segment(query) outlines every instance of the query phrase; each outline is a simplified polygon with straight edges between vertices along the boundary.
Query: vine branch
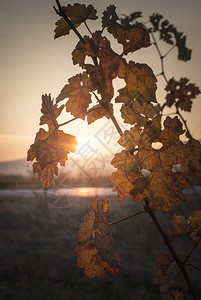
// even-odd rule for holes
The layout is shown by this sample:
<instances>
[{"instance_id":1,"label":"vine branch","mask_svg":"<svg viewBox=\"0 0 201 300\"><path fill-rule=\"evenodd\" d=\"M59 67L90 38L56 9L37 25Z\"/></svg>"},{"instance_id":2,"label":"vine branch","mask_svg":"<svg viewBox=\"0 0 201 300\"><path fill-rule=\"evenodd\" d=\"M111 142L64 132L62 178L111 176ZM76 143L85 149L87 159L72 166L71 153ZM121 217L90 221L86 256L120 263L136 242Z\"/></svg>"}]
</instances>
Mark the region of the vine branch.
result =
<instances>
[{"instance_id":1,"label":"vine branch","mask_svg":"<svg viewBox=\"0 0 201 300\"><path fill-rule=\"evenodd\" d=\"M188 259L189 259L194 250L195 250L201 239L201 236L196 243L194 245L187 256L186 257L183 263L185 264Z\"/></svg>"},{"instance_id":2,"label":"vine branch","mask_svg":"<svg viewBox=\"0 0 201 300\"><path fill-rule=\"evenodd\" d=\"M126 217L110 223L108 225L110 226L121 222L131 218L140 214L146 213L146 211L144 210L142 210Z\"/></svg>"},{"instance_id":3,"label":"vine branch","mask_svg":"<svg viewBox=\"0 0 201 300\"><path fill-rule=\"evenodd\" d=\"M162 54L156 40L154 33L151 30L151 34L153 41L153 43L155 46L161 61L161 73L157 76L162 75L170 90L174 99L175 99L175 95L173 90L172 90L170 86L167 78L165 72L164 63L164 59L176 46L177 45L172 46L166 53L167 54L163 55ZM189 129L186 121L183 117L180 111L179 110L178 106L176 101L175 100L176 112L178 114L182 121L186 129L187 135L187 137L192 138L192 136ZM164 109L166 105L167 104L163 105L163 109Z\"/></svg>"},{"instance_id":4,"label":"vine branch","mask_svg":"<svg viewBox=\"0 0 201 300\"><path fill-rule=\"evenodd\" d=\"M147 211L153 221L165 243L174 259L184 278L188 286L193 298L194 299L196 300L197 298L194 291L192 284L186 271L184 262L181 261L177 255L170 242L167 236L163 230L154 213L150 207L149 206L149 202L148 198L144 198L145 202L144 208L146 212Z\"/></svg>"}]
</instances>

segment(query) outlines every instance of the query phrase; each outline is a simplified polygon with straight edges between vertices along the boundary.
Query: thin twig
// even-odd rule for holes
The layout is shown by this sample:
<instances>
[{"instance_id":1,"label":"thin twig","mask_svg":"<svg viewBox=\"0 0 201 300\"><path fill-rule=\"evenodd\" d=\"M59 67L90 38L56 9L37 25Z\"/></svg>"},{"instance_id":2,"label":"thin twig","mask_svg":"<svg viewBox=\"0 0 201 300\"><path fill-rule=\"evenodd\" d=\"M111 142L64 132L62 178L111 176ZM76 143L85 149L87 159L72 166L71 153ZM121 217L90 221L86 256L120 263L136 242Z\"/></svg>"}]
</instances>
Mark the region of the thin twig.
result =
<instances>
[{"instance_id":1,"label":"thin twig","mask_svg":"<svg viewBox=\"0 0 201 300\"><path fill-rule=\"evenodd\" d=\"M59 124L58 123L58 127L63 126L77 119L78 119L80 114L86 110L84 110L80 112L77 114L78 115L73 118L63 123ZM87 114L98 109L98 107L94 107L90 109L85 113Z\"/></svg>"},{"instance_id":2,"label":"thin twig","mask_svg":"<svg viewBox=\"0 0 201 300\"><path fill-rule=\"evenodd\" d=\"M108 114L109 114L112 121L120 136L124 135L123 134L123 132L118 123L114 115L108 110L106 110ZM97 93L92 92L92 93L95 97L101 106L105 109L104 105L103 104L96 94Z\"/></svg>"},{"instance_id":3,"label":"thin twig","mask_svg":"<svg viewBox=\"0 0 201 300\"><path fill-rule=\"evenodd\" d=\"M192 136L187 125L186 119L185 121L182 115L179 110L177 103L175 101L175 105L176 107L177 113L181 119L184 124L185 127L187 132L187 136L188 138L192 138Z\"/></svg>"},{"instance_id":4,"label":"thin twig","mask_svg":"<svg viewBox=\"0 0 201 300\"><path fill-rule=\"evenodd\" d=\"M165 55L163 55L163 59L164 58L176 47L176 44L174 45L167 51Z\"/></svg>"},{"instance_id":5,"label":"thin twig","mask_svg":"<svg viewBox=\"0 0 201 300\"><path fill-rule=\"evenodd\" d=\"M93 35L89 27L88 26L86 21L84 21L85 25L87 29L91 35L92 36Z\"/></svg>"},{"instance_id":6,"label":"thin twig","mask_svg":"<svg viewBox=\"0 0 201 300\"><path fill-rule=\"evenodd\" d=\"M153 38L153 43L155 46L161 61L161 73L158 75L162 75L170 90L174 99L175 99L175 95L173 90L171 88L169 84L169 82L166 76L165 72L164 63L164 59L176 45L175 45L164 55L163 56L158 45L155 37L153 32L151 32L152 40ZM185 127L187 132L187 136L190 138L192 138L192 136L188 127L187 124L186 119L185 121L180 111L179 110L178 106L175 100L175 104L177 112L177 113L180 117Z\"/></svg>"},{"instance_id":7,"label":"thin twig","mask_svg":"<svg viewBox=\"0 0 201 300\"><path fill-rule=\"evenodd\" d=\"M146 213L146 211L144 210L137 212L131 215L126 217L110 223L108 225L110 226L121 222L133 217L143 213Z\"/></svg>"},{"instance_id":8,"label":"thin twig","mask_svg":"<svg viewBox=\"0 0 201 300\"><path fill-rule=\"evenodd\" d=\"M194 245L187 256L186 257L184 261L182 262L185 264L187 260L188 260L195 249L199 243L201 239L201 236L196 243Z\"/></svg>"},{"instance_id":9,"label":"thin twig","mask_svg":"<svg viewBox=\"0 0 201 300\"><path fill-rule=\"evenodd\" d=\"M189 266L194 268L198 270L199 271L201 271L201 268L198 267L192 264L186 264L187 267L189 267Z\"/></svg>"}]
</instances>

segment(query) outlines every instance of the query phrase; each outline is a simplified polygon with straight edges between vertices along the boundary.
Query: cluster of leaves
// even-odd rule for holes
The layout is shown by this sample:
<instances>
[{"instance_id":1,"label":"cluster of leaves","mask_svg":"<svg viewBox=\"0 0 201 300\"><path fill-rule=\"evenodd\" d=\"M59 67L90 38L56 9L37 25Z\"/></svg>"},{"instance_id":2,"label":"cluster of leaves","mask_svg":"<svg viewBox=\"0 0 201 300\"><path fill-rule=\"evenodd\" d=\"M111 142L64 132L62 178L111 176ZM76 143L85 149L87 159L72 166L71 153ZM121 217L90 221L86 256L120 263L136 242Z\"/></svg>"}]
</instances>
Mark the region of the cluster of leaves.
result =
<instances>
[{"instance_id":1,"label":"cluster of leaves","mask_svg":"<svg viewBox=\"0 0 201 300\"><path fill-rule=\"evenodd\" d=\"M185 61L191 59L191 51L186 46L186 37L159 14L153 14L150 18L151 27L147 28L136 20L142 16L141 12L136 12L127 17L121 19L117 16L115 5L110 5L103 13L101 30L81 37L77 29L83 22L87 27L86 20L97 20L96 11L92 5L82 5L77 3L63 8L57 0L60 9L56 12L62 17L56 22L55 38L67 35L73 30L80 39L72 53L72 60L82 68L83 72L70 78L54 102L48 95L43 96L40 125L48 124L48 132L41 128L36 135L35 143L31 146L28 152L28 160L36 160L33 166L34 171L37 175L46 189L53 182L53 176L58 174L58 163L64 165L69 152L75 152L77 143L75 137L61 131L57 119L64 107L72 115L76 118L87 119L88 125L103 117L111 118L121 136L118 143L124 148L121 152L116 154L111 163L117 170L112 173L110 180L114 184L113 190L118 192L118 201L122 200L129 195L136 201L144 201L145 197L149 199L148 205L152 212L159 210L164 213L173 212L185 199L182 190L190 188L189 182L199 183L201 175L201 144L196 140L191 138L184 144L179 137L185 132L178 117L164 119L163 129L161 123L162 110L156 99L157 80L152 70L148 65L127 61L126 56L141 49L151 46L150 35L158 31L160 35L160 39L178 48L178 58ZM86 275L90 278L97 276L106 276L110 273L117 274L120 263L105 215L109 210L108 199L104 199L100 205L95 197L91 202L91 211L85 216L84 221L80 226L78 242L75 252L79 267L84 268ZM176 108L187 111L191 110L192 100L200 93L199 89L185 78L175 81L172 77L167 84L166 105L170 107L174 104ZM161 293L165 299L184 299L180 288L168 285L171 280L170 272L176 274L181 271L170 253L159 255L158 265L160 270L155 281L161 285ZM200 246L201 226L201 211L199 210L186 220L183 216L174 216L171 222L173 227L167 229L165 235L170 242L185 234L190 235L191 239ZM114 103L123 103L120 110L123 121L131 126L129 131L122 132L115 118L113 110ZM121 49L119 53L113 50L107 37L103 35L104 31L108 32L117 42ZM115 98L113 79L120 78L125 83L124 87L118 90L118 94ZM66 101L62 106L56 107L60 101ZM156 148L154 143L160 143L161 147Z\"/></svg>"},{"instance_id":2,"label":"cluster of leaves","mask_svg":"<svg viewBox=\"0 0 201 300\"><path fill-rule=\"evenodd\" d=\"M114 242L110 232L109 225L105 216L109 211L109 202L108 198L103 198L101 205L98 202L97 196L91 200L90 205L91 209L84 218L84 222L80 224L78 239L78 244L75 250L75 254L77 257L78 266L85 269L85 273L88 278L101 277L107 277L109 272L114 275L119 271L120 260L114 244ZM90 238L92 237L93 241L91 243Z\"/></svg>"}]
</instances>

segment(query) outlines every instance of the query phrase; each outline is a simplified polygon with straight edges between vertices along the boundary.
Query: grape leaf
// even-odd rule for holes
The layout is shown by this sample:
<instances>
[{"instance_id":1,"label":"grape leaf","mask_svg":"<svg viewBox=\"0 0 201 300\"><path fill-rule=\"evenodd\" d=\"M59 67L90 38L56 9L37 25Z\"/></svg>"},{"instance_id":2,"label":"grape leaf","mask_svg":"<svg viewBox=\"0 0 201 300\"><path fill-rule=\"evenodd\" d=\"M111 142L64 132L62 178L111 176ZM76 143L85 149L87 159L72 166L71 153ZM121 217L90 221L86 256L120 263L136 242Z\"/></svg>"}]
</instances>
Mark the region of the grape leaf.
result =
<instances>
[{"instance_id":1,"label":"grape leaf","mask_svg":"<svg viewBox=\"0 0 201 300\"><path fill-rule=\"evenodd\" d=\"M110 116L106 109L105 109L99 104L98 104L94 106L90 109L88 109L87 117L87 121L89 125L90 124L99 119L105 116L108 120L110 117ZM112 112L113 108L112 110L112 105L110 102L109 106L110 104L110 109Z\"/></svg>"},{"instance_id":2,"label":"grape leaf","mask_svg":"<svg viewBox=\"0 0 201 300\"><path fill-rule=\"evenodd\" d=\"M162 15L157 13L153 13L149 18L152 25L153 25L153 29L154 31L158 31L159 30L159 26L160 22L163 18L163 17Z\"/></svg>"},{"instance_id":3,"label":"grape leaf","mask_svg":"<svg viewBox=\"0 0 201 300\"><path fill-rule=\"evenodd\" d=\"M145 27L141 23L133 24L132 25L125 22L121 24L117 23L118 17L116 13L116 9L114 5L110 5L103 14L102 22L103 28L106 27L109 33L112 34L123 47L123 54L126 55L131 52L133 52L142 48L142 47L146 47L150 46L150 40L149 35Z\"/></svg>"},{"instance_id":4,"label":"grape leaf","mask_svg":"<svg viewBox=\"0 0 201 300\"><path fill-rule=\"evenodd\" d=\"M171 254L168 252L161 252L158 256L157 261L157 265L159 270L158 270L154 280L155 285L156 284L160 284L162 282L163 278L169 267L172 263L173 262L173 258Z\"/></svg>"},{"instance_id":5,"label":"grape leaf","mask_svg":"<svg viewBox=\"0 0 201 300\"><path fill-rule=\"evenodd\" d=\"M180 300L185 299L189 299L189 294L186 288L186 287L183 276L182 276L181 272L177 266L175 262L173 262L169 267L165 273L162 280L160 287L160 291L161 293L162 299L176 300L176 299Z\"/></svg>"},{"instance_id":6,"label":"grape leaf","mask_svg":"<svg viewBox=\"0 0 201 300\"><path fill-rule=\"evenodd\" d=\"M103 199L101 204L98 203L97 197L92 198L90 205L92 210L85 216L84 221L80 226L78 240L78 244L75 250L75 254L77 257L77 262L79 267L85 269L85 273L88 278L101 277L107 277L109 272L115 275L119 271L120 260L117 252L115 247L113 239L111 235L108 223L105 217L105 213L108 213L109 209L109 202L107 198ZM88 241L92 235L93 242Z\"/></svg>"},{"instance_id":7,"label":"grape leaf","mask_svg":"<svg viewBox=\"0 0 201 300\"><path fill-rule=\"evenodd\" d=\"M132 131L130 135L131 137L130 143L128 146L130 150L131 146L137 153L131 157L128 151L124 149L124 157L121 153L116 155L116 157L111 163L122 173L121 176L125 176L130 181L129 188L133 185L133 188L130 192L135 201L139 201L143 200L145 196L151 199L151 203L154 209L159 209L164 212L173 211L181 202L186 200L181 190L191 187L188 182L188 178L192 178L197 184L201 175L201 166L200 162L201 152L201 146L199 142L193 139L191 139L185 144L180 141L179 136L183 133L182 124L176 116L173 120L168 116L164 122L164 129L155 142L159 142L163 144L162 149L155 149L151 146L154 141L148 136L146 128L140 131L139 126L132 130L137 134L133 139ZM182 164L182 172L172 173L172 167L176 164ZM150 171L150 176L144 176L140 171L143 169ZM118 183L116 183L117 178L116 179L113 174L112 181L117 189ZM124 143L128 137L128 132L126 136L119 140ZM119 161L119 156L123 160ZM128 187L124 188L128 191Z\"/></svg>"},{"instance_id":8,"label":"grape leaf","mask_svg":"<svg viewBox=\"0 0 201 300\"><path fill-rule=\"evenodd\" d=\"M91 100L91 96L90 92L94 91L96 88L96 86L94 82L89 75L85 72L83 72L83 73L75 75L68 80L69 83L64 86L59 95L56 99L57 103L61 101L66 98L70 98L69 99L66 104L66 111L71 113L73 116L78 117L84 120L87 113L87 109L89 105L92 101Z\"/></svg>"},{"instance_id":9,"label":"grape leaf","mask_svg":"<svg viewBox=\"0 0 201 300\"><path fill-rule=\"evenodd\" d=\"M154 15L150 16L150 21L153 27L153 32L159 31L160 35L160 39L171 45L173 45L173 44L177 47L178 51L178 59L183 61L187 61L191 59L191 56L192 50L186 47L186 36L184 36L182 32L178 32L175 26L174 26L167 20L162 20L163 16L159 14L152 14Z\"/></svg>"},{"instance_id":10,"label":"grape leaf","mask_svg":"<svg viewBox=\"0 0 201 300\"><path fill-rule=\"evenodd\" d=\"M106 262L102 261L95 245L90 242L87 242L82 245L78 245L75 250L75 254L77 257L77 263L80 268L84 268L85 270L84 272L88 279L91 279L95 277L108 277L108 273L115 275L116 275L118 271L117 267L116 269Z\"/></svg>"},{"instance_id":11,"label":"grape leaf","mask_svg":"<svg viewBox=\"0 0 201 300\"><path fill-rule=\"evenodd\" d=\"M121 111L121 115L124 120L124 122L129 124L132 125L136 124L136 123L141 126L144 126L150 118L154 117L159 111L159 106L153 106L153 104L151 103L146 103L146 102L142 105L137 101L128 101L124 104L123 104L120 110ZM119 98L118 98L116 102L118 102Z\"/></svg>"},{"instance_id":12,"label":"grape leaf","mask_svg":"<svg viewBox=\"0 0 201 300\"><path fill-rule=\"evenodd\" d=\"M191 237L196 244L198 241L198 246L201 250L201 209L199 209L195 211L191 217L190 216L188 222L190 226L190 233Z\"/></svg>"},{"instance_id":13,"label":"grape leaf","mask_svg":"<svg viewBox=\"0 0 201 300\"><path fill-rule=\"evenodd\" d=\"M182 110L190 112L191 111L192 103L192 99L195 99L198 94L200 94L200 90L199 89L195 84L189 83L189 79L185 78L181 78L180 81L177 81L173 78L171 78L168 83L165 89L168 92L166 96L166 102L168 107L170 107L174 104Z\"/></svg>"},{"instance_id":14,"label":"grape leaf","mask_svg":"<svg viewBox=\"0 0 201 300\"><path fill-rule=\"evenodd\" d=\"M152 102L156 102L156 98L155 93L157 88L156 85L157 80L152 71L146 64L140 64L130 61L128 65L125 61L119 67L118 77L124 79L126 86L118 91L119 95L115 101L118 102L124 102L128 100L126 99L133 101L135 98L142 106L144 102L148 103Z\"/></svg>"},{"instance_id":15,"label":"grape leaf","mask_svg":"<svg viewBox=\"0 0 201 300\"><path fill-rule=\"evenodd\" d=\"M66 15L70 20L75 27L77 27L88 19L94 20L98 18L96 15L96 11L92 5L87 6L83 4L75 3L73 6L69 4L68 6L62 8ZM68 35L70 31L72 28L67 24L63 18L60 18L56 23L55 34L55 38L57 38L63 36Z\"/></svg>"},{"instance_id":16,"label":"grape leaf","mask_svg":"<svg viewBox=\"0 0 201 300\"><path fill-rule=\"evenodd\" d=\"M105 214L109 213L110 209L109 204L109 200L107 197L103 199L102 204L102 209L104 214Z\"/></svg>"},{"instance_id":17,"label":"grape leaf","mask_svg":"<svg viewBox=\"0 0 201 300\"><path fill-rule=\"evenodd\" d=\"M85 242L89 240L91 235L92 235L93 231L93 226L95 218L95 215L93 209L86 214L84 218L84 222L80 224L78 236L78 242Z\"/></svg>"},{"instance_id":18,"label":"grape leaf","mask_svg":"<svg viewBox=\"0 0 201 300\"><path fill-rule=\"evenodd\" d=\"M58 126L57 120L56 120L62 111L64 107L64 105L61 105L58 109L57 104L54 104L54 100L55 99L51 100L51 96L50 94L48 95L46 94L42 96L42 107L41 111L43 115L41 116L40 121L40 125L42 125L47 124L49 128L49 131L51 131L51 127L53 129Z\"/></svg>"},{"instance_id":19,"label":"grape leaf","mask_svg":"<svg viewBox=\"0 0 201 300\"><path fill-rule=\"evenodd\" d=\"M40 130L36 136L35 142L29 147L27 159L28 161L32 161L36 158L36 161L33 166L34 173L38 173L38 177L41 181L46 190L51 184L53 180L54 175L58 175L58 168L57 166L59 162L63 167L65 164L65 162L68 158L67 154L71 153L76 151L77 142L75 136L70 135L65 133L61 130L56 129L55 131L49 132L45 131L44 129L40 129ZM40 138L45 136L47 138Z\"/></svg>"},{"instance_id":20,"label":"grape leaf","mask_svg":"<svg viewBox=\"0 0 201 300\"><path fill-rule=\"evenodd\" d=\"M117 170L118 171L113 172L110 177L110 182L114 184L113 187L113 191L117 191L118 193L118 201L120 201L129 196L130 196L130 191L131 191L133 187L132 183L130 183L128 179L125 177L121 171Z\"/></svg>"},{"instance_id":21,"label":"grape leaf","mask_svg":"<svg viewBox=\"0 0 201 300\"><path fill-rule=\"evenodd\" d=\"M175 215L174 215L171 220L172 226L173 224L173 228L171 227L167 227L166 229L166 233L170 241L170 242L174 242L177 238L187 233L187 222L184 216L180 215L181 216Z\"/></svg>"},{"instance_id":22,"label":"grape leaf","mask_svg":"<svg viewBox=\"0 0 201 300\"><path fill-rule=\"evenodd\" d=\"M122 24L126 25L131 24L135 21L136 21L137 18L141 18L142 16L142 12L138 11L132 13L128 16L123 16L125 17L120 19L121 23Z\"/></svg>"},{"instance_id":23,"label":"grape leaf","mask_svg":"<svg viewBox=\"0 0 201 300\"><path fill-rule=\"evenodd\" d=\"M100 31L96 31L93 35L91 46L91 51L94 51L94 56L97 56L99 59L99 65L94 66L90 64L85 64L84 67L89 75L90 73L91 77L93 77L96 82L98 86L98 91L101 96L103 102L110 102L114 95L114 88L112 82L112 80L118 76L119 68L122 63L122 59L111 49L110 43L107 38L102 36ZM93 45L96 45L96 49L94 49ZM91 52L91 58L93 56ZM98 52L96 52L97 50L98 48Z\"/></svg>"},{"instance_id":24,"label":"grape leaf","mask_svg":"<svg viewBox=\"0 0 201 300\"><path fill-rule=\"evenodd\" d=\"M160 253L157 259L158 271L156 275L154 280L154 284L160 284L160 288L161 296L165 299L174 300L178 300L187 299L187 292L182 275L175 262L172 256L169 252L163 252L161 253Z\"/></svg>"},{"instance_id":25,"label":"grape leaf","mask_svg":"<svg viewBox=\"0 0 201 300\"><path fill-rule=\"evenodd\" d=\"M41 111L43 114L40 120L40 125L47 124L49 129L47 131L41 128L36 135L35 142L30 147L28 151L27 160L32 162L35 158L37 160L33 165L33 172L38 173L38 177L41 181L46 190L51 184L55 175L58 175L58 163L63 166L68 158L67 154L76 151L76 147L78 143L75 137L69 134L64 133L63 131L58 129L58 124L56 119L60 114L63 108L63 104L60 108L57 108L57 104L54 104L53 100L51 100L51 96L45 94L42 98L42 107Z\"/></svg>"},{"instance_id":26,"label":"grape leaf","mask_svg":"<svg viewBox=\"0 0 201 300\"><path fill-rule=\"evenodd\" d=\"M178 59L184 61L189 61L191 58L192 50L186 47L186 36L183 36L183 33L182 33L175 31L174 35L175 36L176 44L176 45L178 49Z\"/></svg>"}]
</instances>

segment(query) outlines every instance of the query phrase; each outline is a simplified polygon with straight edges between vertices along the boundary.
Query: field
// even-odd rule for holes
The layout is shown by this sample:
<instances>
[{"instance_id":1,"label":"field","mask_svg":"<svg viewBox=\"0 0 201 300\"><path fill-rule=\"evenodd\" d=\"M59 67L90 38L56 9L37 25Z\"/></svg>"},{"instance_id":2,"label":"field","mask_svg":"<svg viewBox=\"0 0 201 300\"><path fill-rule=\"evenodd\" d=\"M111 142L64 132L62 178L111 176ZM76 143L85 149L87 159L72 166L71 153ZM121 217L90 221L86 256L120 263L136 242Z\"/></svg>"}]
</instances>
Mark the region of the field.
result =
<instances>
[{"instance_id":1,"label":"field","mask_svg":"<svg viewBox=\"0 0 201 300\"><path fill-rule=\"evenodd\" d=\"M88 280L84 274L83 270L78 268L74 254L74 250L76 246L79 224L83 221L84 215L89 209L89 197L78 197L64 208L56 208L51 206L37 193L19 195L17 191L15 196L5 193L0 196L0 280L0 299L54 299L77 300L128 299L143 300L160 299L159 286L153 285L153 279L157 271L156 260L159 253L165 249L162 241L148 215L143 214L119 224L111 226L112 233L122 262L119 274L108 278L99 278ZM111 211L108 216L110 222L128 215L141 209L142 204L135 203L129 198L118 204L116 197L110 197ZM197 294L201 296L201 279L200 272L192 269L190 274ZM197 198L191 196L191 204L185 203L183 208L188 214L193 207L199 205ZM184 254L188 252L192 245L188 246L185 238L181 243L174 246ZM193 259L197 266L201 266L201 255L196 251ZM167 217L163 221L163 226L168 222ZM159 219L162 223L163 216L159 214Z\"/></svg>"}]
</instances>

